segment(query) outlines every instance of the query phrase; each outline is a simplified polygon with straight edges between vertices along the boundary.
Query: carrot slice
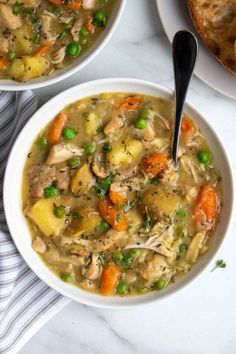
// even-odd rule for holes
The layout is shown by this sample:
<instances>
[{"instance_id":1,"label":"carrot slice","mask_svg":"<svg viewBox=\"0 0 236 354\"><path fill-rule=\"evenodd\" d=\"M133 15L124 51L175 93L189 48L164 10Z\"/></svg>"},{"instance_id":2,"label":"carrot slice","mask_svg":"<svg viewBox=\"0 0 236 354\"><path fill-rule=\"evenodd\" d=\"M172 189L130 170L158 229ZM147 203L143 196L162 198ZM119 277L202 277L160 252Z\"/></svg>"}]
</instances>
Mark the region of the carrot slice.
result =
<instances>
[{"instance_id":1,"label":"carrot slice","mask_svg":"<svg viewBox=\"0 0 236 354\"><path fill-rule=\"evenodd\" d=\"M111 201L115 204L121 205L125 203L127 199L127 197L126 196L118 192L117 192L110 190L109 193L109 197Z\"/></svg>"},{"instance_id":2,"label":"carrot slice","mask_svg":"<svg viewBox=\"0 0 236 354\"><path fill-rule=\"evenodd\" d=\"M103 269L101 277L100 288L100 292L101 294L106 296L108 295L112 295L117 284L119 280L121 273L120 267L114 264L107 264Z\"/></svg>"},{"instance_id":3,"label":"carrot slice","mask_svg":"<svg viewBox=\"0 0 236 354\"><path fill-rule=\"evenodd\" d=\"M142 170L148 175L151 177L155 177L156 176L166 168L168 163L168 159L166 155L163 153L161 153L157 152L146 157L143 161L141 165Z\"/></svg>"},{"instance_id":4,"label":"carrot slice","mask_svg":"<svg viewBox=\"0 0 236 354\"><path fill-rule=\"evenodd\" d=\"M181 133L185 136L193 136L196 132L196 128L193 123L189 120L185 119L183 119L181 126Z\"/></svg>"},{"instance_id":5,"label":"carrot slice","mask_svg":"<svg viewBox=\"0 0 236 354\"><path fill-rule=\"evenodd\" d=\"M67 119L66 113L60 112L54 119L50 127L48 135L48 140L50 144L57 144L59 141L61 136L62 130L64 126Z\"/></svg>"},{"instance_id":6,"label":"carrot slice","mask_svg":"<svg viewBox=\"0 0 236 354\"><path fill-rule=\"evenodd\" d=\"M93 34L95 31L95 27L92 23L93 19L92 16L88 16L86 20L85 21L84 25L86 29L87 29L89 33Z\"/></svg>"},{"instance_id":7,"label":"carrot slice","mask_svg":"<svg viewBox=\"0 0 236 354\"><path fill-rule=\"evenodd\" d=\"M4 58L0 58L0 70L4 70L6 68L7 64L7 60Z\"/></svg>"},{"instance_id":8,"label":"carrot slice","mask_svg":"<svg viewBox=\"0 0 236 354\"><path fill-rule=\"evenodd\" d=\"M71 0L73 1L68 2L67 7L69 10L75 11L80 9L82 4L82 1L80 0L73 0L75 1Z\"/></svg>"},{"instance_id":9,"label":"carrot slice","mask_svg":"<svg viewBox=\"0 0 236 354\"><path fill-rule=\"evenodd\" d=\"M137 96L130 96L132 97L128 97L121 101L116 104L115 107L121 110L131 111L135 110L140 106L141 102L141 97Z\"/></svg>"},{"instance_id":10,"label":"carrot slice","mask_svg":"<svg viewBox=\"0 0 236 354\"><path fill-rule=\"evenodd\" d=\"M202 229L209 231L213 228L217 214L219 213L220 204L219 197L215 189L212 185L208 184L204 184L200 189L198 196L197 202L193 210L193 221Z\"/></svg>"},{"instance_id":11,"label":"carrot slice","mask_svg":"<svg viewBox=\"0 0 236 354\"><path fill-rule=\"evenodd\" d=\"M35 50L32 55L35 56L43 56L51 50L51 49L54 45L54 41L50 41L45 43L44 44Z\"/></svg>"},{"instance_id":12,"label":"carrot slice","mask_svg":"<svg viewBox=\"0 0 236 354\"><path fill-rule=\"evenodd\" d=\"M99 199L98 204L98 208L101 215L112 227L114 230L119 231L123 231L127 230L128 226L128 222L126 217L123 211L116 209L118 208L114 205L112 203L109 199Z\"/></svg>"}]
</instances>

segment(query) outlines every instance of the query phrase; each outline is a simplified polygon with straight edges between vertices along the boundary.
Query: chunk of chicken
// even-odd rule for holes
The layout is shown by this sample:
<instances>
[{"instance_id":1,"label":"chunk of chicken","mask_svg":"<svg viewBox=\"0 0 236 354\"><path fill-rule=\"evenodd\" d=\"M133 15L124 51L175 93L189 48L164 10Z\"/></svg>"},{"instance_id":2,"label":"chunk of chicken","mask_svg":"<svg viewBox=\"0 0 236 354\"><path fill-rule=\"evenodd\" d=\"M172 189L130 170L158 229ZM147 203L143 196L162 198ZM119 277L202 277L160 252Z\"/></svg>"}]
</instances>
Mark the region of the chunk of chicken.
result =
<instances>
[{"instance_id":1,"label":"chunk of chicken","mask_svg":"<svg viewBox=\"0 0 236 354\"><path fill-rule=\"evenodd\" d=\"M148 283L151 283L157 280L167 273L169 273L170 270L164 256L157 254L155 254L152 259L147 261L139 267L138 272Z\"/></svg>"},{"instance_id":2,"label":"chunk of chicken","mask_svg":"<svg viewBox=\"0 0 236 354\"><path fill-rule=\"evenodd\" d=\"M78 42L79 40L79 32L83 24L83 20L84 19L80 18L76 20L73 26L70 31L74 41Z\"/></svg>"},{"instance_id":3,"label":"chunk of chicken","mask_svg":"<svg viewBox=\"0 0 236 354\"><path fill-rule=\"evenodd\" d=\"M9 48L9 41L8 39L3 37L4 36L0 36L0 55L3 55L7 53Z\"/></svg>"},{"instance_id":4,"label":"chunk of chicken","mask_svg":"<svg viewBox=\"0 0 236 354\"><path fill-rule=\"evenodd\" d=\"M32 247L37 253L44 254L47 250L47 246L46 244L41 237L37 236L39 237L37 237L33 240Z\"/></svg>"},{"instance_id":5,"label":"chunk of chicken","mask_svg":"<svg viewBox=\"0 0 236 354\"><path fill-rule=\"evenodd\" d=\"M47 159L47 164L51 165L61 163L75 156L82 156L84 151L83 149L79 148L75 145L67 143L63 143L54 145L53 146L50 151L49 155Z\"/></svg>"},{"instance_id":6,"label":"chunk of chicken","mask_svg":"<svg viewBox=\"0 0 236 354\"><path fill-rule=\"evenodd\" d=\"M70 181L70 177L69 170L68 168L64 168L56 171L56 187L60 190L67 191L69 187Z\"/></svg>"},{"instance_id":7,"label":"chunk of chicken","mask_svg":"<svg viewBox=\"0 0 236 354\"><path fill-rule=\"evenodd\" d=\"M86 10L88 10L95 9L96 7L96 0L83 0L82 3L82 8Z\"/></svg>"},{"instance_id":8,"label":"chunk of chicken","mask_svg":"<svg viewBox=\"0 0 236 354\"><path fill-rule=\"evenodd\" d=\"M94 174L98 177L103 179L106 178L107 174L104 168L105 167L99 166L99 164L98 163L94 161L92 164L92 169Z\"/></svg>"},{"instance_id":9,"label":"chunk of chicken","mask_svg":"<svg viewBox=\"0 0 236 354\"><path fill-rule=\"evenodd\" d=\"M171 160L168 164L167 168L162 172L161 173L159 177L159 180L161 183L171 187L177 186L176 185L178 178L179 174L178 173L174 168L173 163Z\"/></svg>"},{"instance_id":10,"label":"chunk of chicken","mask_svg":"<svg viewBox=\"0 0 236 354\"><path fill-rule=\"evenodd\" d=\"M22 26L22 22L19 16L16 16L13 14L12 7L9 6L4 4L0 4L0 27L6 28L12 30L14 30Z\"/></svg>"},{"instance_id":11,"label":"chunk of chicken","mask_svg":"<svg viewBox=\"0 0 236 354\"><path fill-rule=\"evenodd\" d=\"M85 278L89 279L90 280L95 280L99 278L101 271L101 265L99 259L99 255L94 253L93 253L92 257L91 262L86 270L84 274Z\"/></svg>"},{"instance_id":12,"label":"chunk of chicken","mask_svg":"<svg viewBox=\"0 0 236 354\"><path fill-rule=\"evenodd\" d=\"M43 165L34 165L29 169L28 173L28 177L30 181L31 191L32 197L37 198L42 198L44 194L44 188L48 187L56 178L56 171L55 166Z\"/></svg>"},{"instance_id":13,"label":"chunk of chicken","mask_svg":"<svg viewBox=\"0 0 236 354\"><path fill-rule=\"evenodd\" d=\"M116 116L112 118L105 127L104 129L104 133L107 135L114 132L115 131L123 127L124 126L124 122L122 117L118 116Z\"/></svg>"},{"instance_id":14,"label":"chunk of chicken","mask_svg":"<svg viewBox=\"0 0 236 354\"><path fill-rule=\"evenodd\" d=\"M55 15L50 13L46 11L42 14L41 14L40 18L42 26L42 31L44 39L47 40L52 39L54 36L54 34L52 30L52 26L54 21L58 19L56 17Z\"/></svg>"},{"instance_id":15,"label":"chunk of chicken","mask_svg":"<svg viewBox=\"0 0 236 354\"><path fill-rule=\"evenodd\" d=\"M102 252L108 250L113 249L124 244L125 243L127 234L124 232L123 231L121 232L115 231L117 230L110 229L107 233L99 237L95 240L94 239L92 248L94 252Z\"/></svg>"},{"instance_id":16,"label":"chunk of chicken","mask_svg":"<svg viewBox=\"0 0 236 354\"><path fill-rule=\"evenodd\" d=\"M153 126L151 122L149 121L147 121L147 125L146 126L142 131L144 140L148 141L152 141L154 139L155 135L155 131Z\"/></svg>"}]
</instances>

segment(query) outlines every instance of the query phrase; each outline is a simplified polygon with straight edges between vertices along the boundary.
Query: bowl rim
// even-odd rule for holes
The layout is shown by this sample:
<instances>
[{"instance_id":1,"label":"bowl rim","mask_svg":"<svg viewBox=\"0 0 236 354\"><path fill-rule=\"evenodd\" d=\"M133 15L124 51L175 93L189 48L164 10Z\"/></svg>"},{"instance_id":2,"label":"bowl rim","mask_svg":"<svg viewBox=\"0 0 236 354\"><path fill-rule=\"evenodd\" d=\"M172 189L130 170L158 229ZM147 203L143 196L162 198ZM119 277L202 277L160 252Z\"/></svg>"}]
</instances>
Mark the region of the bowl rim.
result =
<instances>
[{"instance_id":1,"label":"bowl rim","mask_svg":"<svg viewBox=\"0 0 236 354\"><path fill-rule=\"evenodd\" d=\"M231 199L226 201L229 203L228 221L226 224L224 233L221 237L217 247L209 257L203 266L193 276L178 287L169 292L157 296L150 299L144 295L138 296L134 296L119 298L124 300L129 298L135 301L115 303L106 303L106 298L117 298L115 297L105 297L98 295L100 302L92 298L86 299L82 299L70 293L69 289L62 289L62 285L56 284L43 275L41 270L36 268L35 264L29 260L29 256L23 251L17 232L14 228L14 221L10 220L10 215L12 206L8 201L8 197L11 184L10 184L12 173L14 169L15 160L14 156L17 149L18 142L24 135L28 126L33 124L44 109L50 111L50 107L59 102L63 102L63 98L75 92L83 92L83 89L90 88L95 89L101 87L100 93L107 92L103 88L104 85L109 84L114 85L119 84L124 85L124 92L135 92L135 90L125 90L125 86L133 85L146 87L157 91L157 96L166 95L169 99L173 99L173 90L151 82L137 79L127 78L109 78L105 79L95 80L74 86L60 93L46 103L35 112L18 135L16 139L9 155L5 171L3 187L3 201L6 219L11 236L18 250L22 257L31 269L43 281L49 286L61 294L83 304L101 308L116 309L120 309L129 308L142 305L147 305L157 301L163 300L174 295L193 283L202 275L221 248L224 241L232 226L233 221L234 201L234 188L233 169L227 153L221 140L215 131L196 107L186 101L185 110L192 110L191 118L195 120L194 114L197 120L203 121L206 128L204 132L205 134L208 130L215 140L223 155L228 170L227 175L231 195ZM76 101L74 99L66 101L65 106ZM49 274L53 272L47 267ZM89 94L78 99L88 97ZM21 217L25 218L21 210ZM43 265L43 261L40 258L40 261ZM115 90L113 92L123 92ZM51 118L46 121L49 123ZM21 198L17 196L16 200ZM91 95L96 94L91 92ZM87 294L89 292L83 291ZM33 249L32 252L36 253ZM58 278L55 274L54 277ZM145 95L148 93L142 93Z\"/></svg>"},{"instance_id":2,"label":"bowl rim","mask_svg":"<svg viewBox=\"0 0 236 354\"><path fill-rule=\"evenodd\" d=\"M36 78L35 81L23 83L18 82L13 80L6 79L0 79L0 90L11 91L20 91L32 89L36 89L51 85L59 82L75 74L96 58L96 57L104 48L107 45L119 24L121 18L126 4L126 0L119 0L116 12L115 11L113 20L110 25L106 35L101 39L97 38L95 42L96 48L92 49L90 54L86 58L76 65L76 61L73 66L69 65L67 69L63 72L53 77L49 75L47 80L40 82L36 81L41 78ZM4 83L1 82L4 81Z\"/></svg>"}]
</instances>

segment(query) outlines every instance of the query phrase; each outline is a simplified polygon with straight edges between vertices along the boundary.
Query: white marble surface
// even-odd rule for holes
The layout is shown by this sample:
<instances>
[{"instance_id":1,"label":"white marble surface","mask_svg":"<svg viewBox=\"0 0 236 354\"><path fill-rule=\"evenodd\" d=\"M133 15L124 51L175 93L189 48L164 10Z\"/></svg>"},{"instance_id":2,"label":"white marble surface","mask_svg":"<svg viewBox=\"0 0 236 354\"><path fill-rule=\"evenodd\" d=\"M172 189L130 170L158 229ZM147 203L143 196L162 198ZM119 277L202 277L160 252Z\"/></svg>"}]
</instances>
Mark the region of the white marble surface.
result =
<instances>
[{"instance_id":1,"label":"white marble surface","mask_svg":"<svg viewBox=\"0 0 236 354\"><path fill-rule=\"evenodd\" d=\"M236 224L221 250L219 256L227 262L227 268L217 270L211 274L210 268L191 286L170 299L143 308L121 311L115 311L95 309L77 304L72 302L49 322L25 345L19 354L142 354L232 354L236 353L236 231ZM154 0L127 0L127 5L121 22L111 41L100 55L77 75L59 84L35 91L40 97L41 104L52 96L66 88L78 83L93 79L107 77L133 77L153 81L169 87L173 87L173 77L170 54L170 45L163 31L157 12ZM188 99L202 111L222 138L236 170L236 102L217 93L194 77L191 86Z\"/></svg>"}]
</instances>

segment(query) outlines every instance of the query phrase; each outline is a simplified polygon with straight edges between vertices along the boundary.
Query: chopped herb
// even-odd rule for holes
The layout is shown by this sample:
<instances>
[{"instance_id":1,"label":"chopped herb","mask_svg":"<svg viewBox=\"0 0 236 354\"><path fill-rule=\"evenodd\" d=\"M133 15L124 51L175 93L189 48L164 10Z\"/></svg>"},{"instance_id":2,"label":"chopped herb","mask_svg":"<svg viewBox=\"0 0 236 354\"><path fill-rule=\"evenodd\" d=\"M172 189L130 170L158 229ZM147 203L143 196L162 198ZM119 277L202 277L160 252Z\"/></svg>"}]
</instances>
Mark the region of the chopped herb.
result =
<instances>
[{"instance_id":1,"label":"chopped herb","mask_svg":"<svg viewBox=\"0 0 236 354\"><path fill-rule=\"evenodd\" d=\"M126 213L127 212L135 206L136 202L135 200L131 201L132 200L128 200L123 207L123 211Z\"/></svg>"},{"instance_id":2,"label":"chopped herb","mask_svg":"<svg viewBox=\"0 0 236 354\"><path fill-rule=\"evenodd\" d=\"M106 0L98 0L99 4L102 6L105 4Z\"/></svg>"},{"instance_id":3,"label":"chopped herb","mask_svg":"<svg viewBox=\"0 0 236 354\"><path fill-rule=\"evenodd\" d=\"M182 253L186 251L188 247L187 246L187 245L183 243L183 244L180 245L179 248L180 253Z\"/></svg>"},{"instance_id":4,"label":"chopped herb","mask_svg":"<svg viewBox=\"0 0 236 354\"><path fill-rule=\"evenodd\" d=\"M17 1L13 6L12 11L15 16L18 16L20 12L20 5Z\"/></svg>"},{"instance_id":5,"label":"chopped herb","mask_svg":"<svg viewBox=\"0 0 236 354\"><path fill-rule=\"evenodd\" d=\"M178 211L177 209L176 216L179 217L181 219L182 219L186 218L187 214L187 211L184 209L179 209Z\"/></svg>"},{"instance_id":6,"label":"chopped herb","mask_svg":"<svg viewBox=\"0 0 236 354\"><path fill-rule=\"evenodd\" d=\"M73 220L77 220L81 221L84 217L78 212L75 212L75 211L70 214L70 215Z\"/></svg>"},{"instance_id":7,"label":"chopped herb","mask_svg":"<svg viewBox=\"0 0 236 354\"><path fill-rule=\"evenodd\" d=\"M119 223L120 222L120 218L121 218L119 211L116 215L116 222Z\"/></svg>"},{"instance_id":8,"label":"chopped herb","mask_svg":"<svg viewBox=\"0 0 236 354\"><path fill-rule=\"evenodd\" d=\"M100 230L103 232L105 232L110 229L111 226L109 226L111 225L104 220L101 220L99 226Z\"/></svg>"},{"instance_id":9,"label":"chopped herb","mask_svg":"<svg viewBox=\"0 0 236 354\"><path fill-rule=\"evenodd\" d=\"M151 178L153 179L150 179L150 184L157 185L158 185L158 183L156 179L155 178Z\"/></svg>"},{"instance_id":10,"label":"chopped herb","mask_svg":"<svg viewBox=\"0 0 236 354\"><path fill-rule=\"evenodd\" d=\"M215 266L211 271L211 272L218 268L226 268L227 265L226 265L225 261L221 259L222 260L217 260Z\"/></svg>"},{"instance_id":11,"label":"chopped herb","mask_svg":"<svg viewBox=\"0 0 236 354\"><path fill-rule=\"evenodd\" d=\"M104 127L100 126L99 126L96 131L98 134L104 134Z\"/></svg>"},{"instance_id":12,"label":"chopped herb","mask_svg":"<svg viewBox=\"0 0 236 354\"><path fill-rule=\"evenodd\" d=\"M139 190L135 192L136 197L139 198L141 197L141 190L140 192Z\"/></svg>"},{"instance_id":13,"label":"chopped herb","mask_svg":"<svg viewBox=\"0 0 236 354\"><path fill-rule=\"evenodd\" d=\"M98 182L93 188L94 193L96 194L98 198L102 198L106 195L106 191L101 187L101 184L100 186Z\"/></svg>"}]
</instances>

